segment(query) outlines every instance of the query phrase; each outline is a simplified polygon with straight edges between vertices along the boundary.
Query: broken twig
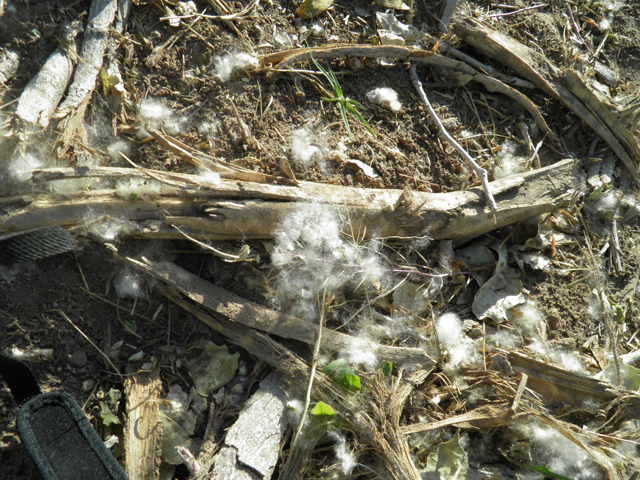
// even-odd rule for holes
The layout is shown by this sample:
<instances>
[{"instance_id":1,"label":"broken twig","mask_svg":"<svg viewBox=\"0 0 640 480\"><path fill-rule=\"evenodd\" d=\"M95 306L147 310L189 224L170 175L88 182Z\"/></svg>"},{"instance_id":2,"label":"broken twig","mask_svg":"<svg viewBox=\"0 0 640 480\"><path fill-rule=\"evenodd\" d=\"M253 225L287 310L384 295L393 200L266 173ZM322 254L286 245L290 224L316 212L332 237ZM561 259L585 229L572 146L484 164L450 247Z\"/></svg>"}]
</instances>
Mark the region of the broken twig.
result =
<instances>
[{"instance_id":1,"label":"broken twig","mask_svg":"<svg viewBox=\"0 0 640 480\"><path fill-rule=\"evenodd\" d=\"M449 144L455 148L458 152L472 168L481 181L483 189L487 198L487 203L491 211L497 211L498 208L494 198L489 184L488 175L486 169L482 168L446 130L429 101L423 89L422 84L417 75L416 70L417 66L414 62L410 69L410 73L412 82L424 104L426 105L432 118L436 124L440 134Z\"/></svg>"}]
</instances>

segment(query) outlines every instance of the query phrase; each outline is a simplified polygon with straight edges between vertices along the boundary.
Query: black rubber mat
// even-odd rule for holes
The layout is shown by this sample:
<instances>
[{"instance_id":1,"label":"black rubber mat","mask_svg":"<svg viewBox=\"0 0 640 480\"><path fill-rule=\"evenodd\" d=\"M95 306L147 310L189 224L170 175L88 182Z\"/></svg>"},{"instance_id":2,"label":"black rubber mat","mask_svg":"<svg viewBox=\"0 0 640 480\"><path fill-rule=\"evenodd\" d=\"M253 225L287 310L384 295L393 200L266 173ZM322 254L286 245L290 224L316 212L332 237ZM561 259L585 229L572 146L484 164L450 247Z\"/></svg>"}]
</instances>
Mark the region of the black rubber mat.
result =
<instances>
[{"instance_id":1,"label":"black rubber mat","mask_svg":"<svg viewBox=\"0 0 640 480\"><path fill-rule=\"evenodd\" d=\"M26 262L43 258L78 249L78 244L74 237L63 228L59 226L55 225L25 231L0 235L0 262L5 264Z\"/></svg>"}]
</instances>

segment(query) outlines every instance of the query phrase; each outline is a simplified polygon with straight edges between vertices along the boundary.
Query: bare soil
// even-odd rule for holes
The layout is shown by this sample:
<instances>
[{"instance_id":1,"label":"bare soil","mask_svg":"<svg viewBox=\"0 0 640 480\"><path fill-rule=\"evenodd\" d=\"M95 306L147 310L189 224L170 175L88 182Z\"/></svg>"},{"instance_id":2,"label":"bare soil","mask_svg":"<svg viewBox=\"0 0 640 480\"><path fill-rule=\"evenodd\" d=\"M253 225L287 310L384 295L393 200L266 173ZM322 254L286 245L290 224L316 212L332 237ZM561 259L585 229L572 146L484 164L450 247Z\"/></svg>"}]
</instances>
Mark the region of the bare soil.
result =
<instances>
[{"instance_id":1,"label":"bare soil","mask_svg":"<svg viewBox=\"0 0 640 480\"><path fill-rule=\"evenodd\" d=\"M296 82L291 74L239 73L223 84L215 75L216 58L230 52L268 53L286 48L276 45L273 34L300 35L297 25L321 25L323 34L307 38L310 46L339 42L363 43L376 33L375 12L384 10L373 2L337 0L328 12L309 22L295 18L296 4L285 0L260 3L248 19L235 22L240 38L222 22L188 19L178 29L159 19L166 14L154 2L135 5L121 46L122 70L133 105L119 116L110 110L99 87L86 115L87 129L102 133L89 135L87 148L106 165L116 165L104 151L116 138L132 143L131 160L152 169L197 173L195 169L152 142L144 143L120 131L136 122L136 106L145 98L160 100L184 120L177 135L185 144L264 174L283 175L279 158L287 157L298 179L351 186L445 192L476 186L475 177L452 148L439 139L424 106L416 99L406 64L388 65L348 58L333 64L345 95L366 105L363 115L377 134L374 138L351 116L354 139L350 142L336 105L322 101L314 82L331 91L327 81L318 75ZM59 390L71 393L100 430L96 393L123 386L100 355L60 314L61 310L105 352L122 339L125 342L116 363L124 367L127 357L140 350L161 359L163 387L179 382L186 391L191 385L186 369L171 364L170 355L204 335L220 345L226 341L150 290L144 300L118 299L111 282L122 267L103 245L84 240L82 251L26 264L0 267L0 351L17 348L24 352L52 348L52 356L31 366L44 391ZM493 176L498 161L496 155L507 138L521 139L516 126L526 115L513 101L474 85L458 86L450 71L419 70L430 100L451 134L456 138L473 137L465 146ZM0 20L0 50L17 50L21 62L17 76L0 89L0 113L11 114L13 102L56 47L56 34L61 25L88 13L90 2L5 2L5 14ZM563 275L523 269L524 286L546 315L549 339L577 351L594 334L604 346L606 334L587 312L592 285L580 230L578 244L557 250L574 256L583 269ZM158 243L121 241L120 253L139 254L144 251L174 259L178 264L223 287L256 301L265 302L264 282L269 279L269 268L229 264L207 256L188 242ZM562 66L566 60L565 2L551 2L549 7L494 19L494 27L541 51ZM640 85L640 6L628 1L616 14L611 26L614 36L603 47L601 59L617 74L619 94L633 95ZM542 110L551 129L559 135L557 145L543 144L539 154L544 167L566 157L585 158L595 134L560 104L538 91L526 92ZM605 257L606 287L612 299L627 303L626 325L619 341L626 344L640 327L635 295L622 299L625 287L637 277L639 229L635 216L621 217L619 224L624 272L614 273ZM5 385L0 388L0 477L7 480L38 478L21 448L15 429L17 407ZM348 145L348 155L373 167L380 177L369 178L355 165L328 158L319 163L297 163L289 145L294 131L306 126L317 132L324 149L333 150L342 142ZM424 32L437 33L440 1L416 1L413 24ZM397 113L367 100L367 93L376 86L396 89L403 107ZM531 234L531 227L516 225L493 232L491 236L510 247L524 242ZM237 140L239 129L231 100L257 142L253 146ZM56 159L49 150L43 153L50 166L75 163L82 146L78 143L65 159ZM5 196L25 192L25 187L8 181L6 175L0 179ZM460 2L470 12L490 9L488 1ZM452 39L455 45L478 60L502 67ZM9 163L12 143L6 142L0 160ZM257 241L249 246L268 259L264 246ZM241 0L229 4L239 12L249 2ZM502 2L517 7L531 6L527 1ZM218 123L211 136L201 126ZM136 336L125 327L125 322L136 323ZM257 123L272 97L272 102L262 124ZM598 251L605 240L590 236ZM606 149L601 141L593 155L602 155ZM447 280L443 292L452 292L457 288ZM435 245L421 252L429 260ZM443 305L433 302L434 313L442 312ZM203 1L195 1L200 12L208 5ZM176 478L186 478L186 471L177 469ZM244 354L243 359L251 368L255 362ZM617 178L627 176L620 163ZM623 348L637 349L638 339ZM198 70L196 76L187 78L185 72ZM524 148L517 139L519 155L524 155ZM567 212L576 217L580 205ZM580 19L596 18L587 12Z\"/></svg>"}]
</instances>

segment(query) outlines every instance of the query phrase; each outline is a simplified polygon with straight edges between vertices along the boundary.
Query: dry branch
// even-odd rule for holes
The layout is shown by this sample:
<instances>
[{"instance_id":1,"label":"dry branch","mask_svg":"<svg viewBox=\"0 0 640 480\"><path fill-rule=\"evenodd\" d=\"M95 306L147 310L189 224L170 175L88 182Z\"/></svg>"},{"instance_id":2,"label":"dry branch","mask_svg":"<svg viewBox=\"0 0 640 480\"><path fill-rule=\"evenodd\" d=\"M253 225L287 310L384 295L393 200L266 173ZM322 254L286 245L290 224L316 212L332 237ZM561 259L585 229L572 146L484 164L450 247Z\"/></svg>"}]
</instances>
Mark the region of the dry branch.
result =
<instances>
[{"instance_id":1,"label":"dry branch","mask_svg":"<svg viewBox=\"0 0 640 480\"><path fill-rule=\"evenodd\" d=\"M427 107L432 120L436 123L440 136L446 140L460 155L472 169L480 180L483 189L486 196L486 200L490 210L497 211L497 206L489 185L488 172L478 164L468 153L447 131L440 120L428 99L416 72L416 64L413 64L410 69L411 80L421 100Z\"/></svg>"},{"instance_id":2,"label":"dry branch","mask_svg":"<svg viewBox=\"0 0 640 480\"><path fill-rule=\"evenodd\" d=\"M15 113L21 127L28 129L37 126L43 128L47 127L54 111L64 94L74 70L75 41L75 37L81 28L80 22L76 21L65 27L65 34L62 40L64 44L57 48L48 58L40 70L24 89L20 97Z\"/></svg>"},{"instance_id":3,"label":"dry branch","mask_svg":"<svg viewBox=\"0 0 640 480\"><path fill-rule=\"evenodd\" d=\"M453 29L465 42L505 65L532 82L548 94L562 102L589 125L612 149L622 160L634 178L639 179L638 165L640 161L640 148L634 136L613 114L572 70L560 68L542 54L495 30L470 17L465 17L454 24Z\"/></svg>"},{"instance_id":4,"label":"dry branch","mask_svg":"<svg viewBox=\"0 0 640 480\"><path fill-rule=\"evenodd\" d=\"M485 207L484 194L481 187L459 192L439 193L366 189L302 182L297 187L244 182L223 182L212 189L200 188L198 176L156 173L153 178L163 179L175 186L166 188L158 198L146 201L140 199L132 201L118 197L114 190L88 191L70 195L48 194L35 197L26 196L3 199L0 203L0 232L20 231L53 224L69 227L81 226L87 212L121 218L134 222L132 235L137 238L182 239L182 235L174 226L195 238L224 239L255 239L272 238L282 218L298 207L299 202L316 202L335 209L349 219L355 236L404 239L416 238L449 239L464 241L501 227L541 214L547 213L576 201L584 191L585 179L572 160L566 160L549 167L500 179L490 184L499 209L492 213ZM74 178L105 173L104 169L71 168L54 171L56 176ZM35 177L48 177L47 171L36 171ZM137 176L147 175L142 171L136 171Z\"/></svg>"},{"instance_id":5,"label":"dry branch","mask_svg":"<svg viewBox=\"0 0 640 480\"><path fill-rule=\"evenodd\" d=\"M90 8L88 22L83 39L83 43L80 54L81 59L74 75L74 79L68 91L65 99L58 108L56 116L61 117L67 115L80 106L87 96L90 96L94 89L98 73L102 67L103 57L107 47L108 30L113 22L117 7L117 0L93 0Z\"/></svg>"},{"instance_id":6,"label":"dry branch","mask_svg":"<svg viewBox=\"0 0 640 480\"><path fill-rule=\"evenodd\" d=\"M314 324L290 315L275 311L250 301L212 284L170 262L164 261L137 265L141 269L156 278L163 281L208 310L247 327L253 328L285 338L294 339L313 345L316 340L318 327ZM420 365L424 368L431 368L435 363L424 350L415 348L393 347L371 344L363 344L361 348L374 351L378 357L400 365L408 363ZM321 347L324 352L336 352L352 345L353 337L323 327Z\"/></svg>"}]
</instances>

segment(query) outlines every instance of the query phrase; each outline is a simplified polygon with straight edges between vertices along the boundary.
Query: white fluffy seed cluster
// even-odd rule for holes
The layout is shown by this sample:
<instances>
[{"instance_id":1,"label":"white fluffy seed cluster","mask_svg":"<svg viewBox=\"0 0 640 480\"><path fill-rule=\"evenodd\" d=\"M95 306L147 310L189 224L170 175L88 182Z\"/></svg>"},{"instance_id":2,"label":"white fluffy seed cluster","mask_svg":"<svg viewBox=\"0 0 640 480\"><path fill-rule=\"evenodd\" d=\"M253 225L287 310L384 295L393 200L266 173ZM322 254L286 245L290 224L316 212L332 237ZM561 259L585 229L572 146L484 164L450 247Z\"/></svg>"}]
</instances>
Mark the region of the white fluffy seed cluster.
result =
<instances>
[{"instance_id":1,"label":"white fluffy seed cluster","mask_svg":"<svg viewBox=\"0 0 640 480\"><path fill-rule=\"evenodd\" d=\"M396 91L391 88L387 87L378 87L367 93L367 98L371 101L378 104L388 107L391 111L395 112L399 111L402 107L401 103L398 100L398 95Z\"/></svg>"}]
</instances>

